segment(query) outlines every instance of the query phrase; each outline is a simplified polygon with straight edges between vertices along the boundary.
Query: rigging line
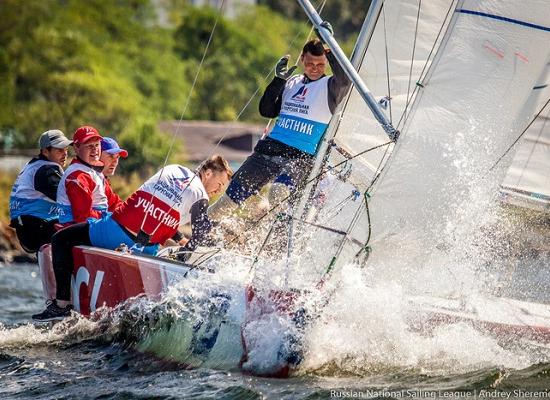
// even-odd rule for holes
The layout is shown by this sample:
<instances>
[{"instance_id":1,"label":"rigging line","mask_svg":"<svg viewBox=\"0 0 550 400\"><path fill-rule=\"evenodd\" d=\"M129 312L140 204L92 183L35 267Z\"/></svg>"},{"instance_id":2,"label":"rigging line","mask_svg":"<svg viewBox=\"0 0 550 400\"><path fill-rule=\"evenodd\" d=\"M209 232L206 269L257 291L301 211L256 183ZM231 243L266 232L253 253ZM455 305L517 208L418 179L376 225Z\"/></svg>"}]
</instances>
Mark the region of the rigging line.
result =
<instances>
[{"instance_id":1,"label":"rigging line","mask_svg":"<svg viewBox=\"0 0 550 400\"><path fill-rule=\"evenodd\" d=\"M293 192L285 197L263 214L263 215L253 222L253 225L255 225L273 212L277 208L286 201L297 194ZM345 160L329 168L322 169L319 174L306 181L302 186L305 186L312 182L327 172L332 168L335 168L349 161L350 160ZM376 146L363 151L351 157L354 158L366 153L374 150L381 147L394 143L394 141L390 141L383 144Z\"/></svg>"},{"instance_id":2,"label":"rigging line","mask_svg":"<svg viewBox=\"0 0 550 400\"><path fill-rule=\"evenodd\" d=\"M365 191L364 196L365 204L367 220L368 228L368 234L364 247L357 253L355 257L358 257L361 251L363 251L363 250L367 252L369 251L368 246L369 245L372 233L372 228L371 224L370 211L368 203L368 198L370 197L367 191L366 193ZM363 261L366 262L366 259Z\"/></svg>"},{"instance_id":3,"label":"rigging line","mask_svg":"<svg viewBox=\"0 0 550 400\"><path fill-rule=\"evenodd\" d=\"M312 182L320 178L324 174L331 170L331 169L336 168L354 158L366 153L377 149L395 143L394 141L389 141L387 142L373 147L365 150L352 156L352 157L334 165L335 166L326 167L322 168L318 174L313 177L302 184L301 187L305 187ZM256 225L270 215L282 204L297 194L300 190L295 190L284 198L279 201L261 216L258 219L251 222L247 222L248 227ZM244 233L240 233L235 236L227 243L228 245L233 243L242 237ZM246 232L247 228L242 231ZM385 155L388 150L387 148ZM203 261L207 261L208 259Z\"/></svg>"},{"instance_id":4,"label":"rigging line","mask_svg":"<svg viewBox=\"0 0 550 400\"><path fill-rule=\"evenodd\" d=\"M410 67L409 73L409 77L407 89L406 104L403 114L406 117L409 102L410 86L412 78L412 74L413 70L414 62L418 32L419 19L422 0L418 0L418 6L416 22L415 27L415 31L412 51Z\"/></svg>"},{"instance_id":5,"label":"rigging line","mask_svg":"<svg viewBox=\"0 0 550 400\"><path fill-rule=\"evenodd\" d=\"M548 98L548 99L542 107L525 128L521 133L507 149L498 159L493 165L487 172L484 176L483 178L485 178L500 162L510 151L525 133L548 105L550 102L550 98Z\"/></svg>"},{"instance_id":6,"label":"rigging line","mask_svg":"<svg viewBox=\"0 0 550 400\"><path fill-rule=\"evenodd\" d=\"M224 5L225 0L221 0L217 15L212 29L200 62L195 75L182 112L180 116L179 121L180 122L182 121L190 103L191 97L197 82L209 48L211 43L218 23L221 16ZM180 124L177 125L175 133L173 135L171 145L167 154L164 163L164 167L166 164L169 156L173 148L176 136L179 134L180 128Z\"/></svg>"},{"instance_id":7,"label":"rigging line","mask_svg":"<svg viewBox=\"0 0 550 400\"><path fill-rule=\"evenodd\" d=\"M225 0L221 0L217 15L200 62L198 67L191 87L188 94L185 105L179 119L176 129L172 135L172 139L157 180L159 183L175 143L176 138L179 133L182 121L189 105L191 97L193 92L209 48L213 38L215 31L223 10ZM142 233L147 215L145 212L140 225L140 230ZM155 184L149 201L152 202L157 189ZM188 183L181 193L185 192L195 177L196 177L196 174ZM159 222L150 236L154 234L160 226L162 222ZM168 212L172 210L174 206L171 206Z\"/></svg>"},{"instance_id":8,"label":"rigging line","mask_svg":"<svg viewBox=\"0 0 550 400\"><path fill-rule=\"evenodd\" d=\"M379 178L389 162L389 156L390 158L392 153L388 154L389 149L389 145L385 150L385 151L375 172L375 175L373 179L369 185L366 190L367 194L371 190L374 185Z\"/></svg>"},{"instance_id":9,"label":"rigging line","mask_svg":"<svg viewBox=\"0 0 550 400\"><path fill-rule=\"evenodd\" d=\"M323 230L343 236L347 236L348 234L347 232L339 229L333 228L316 223L301 219L288 214L284 214L294 220L304 224L307 225ZM363 246L363 243L356 239L352 238L348 239L350 240L357 245Z\"/></svg>"},{"instance_id":10,"label":"rigging line","mask_svg":"<svg viewBox=\"0 0 550 400\"><path fill-rule=\"evenodd\" d=\"M358 207L354 216L354 218L350 224L347 232L342 232L344 236L337 250L326 269L320 278L316 286L317 288L321 288L326 283L328 278L334 272L334 268L337 258L343 249L344 244L346 240L348 240L361 247L363 247L355 254L355 258L359 257L360 253L364 251L368 253L368 244L370 240L371 236L371 226L370 213L368 205L368 195L365 191L363 200L365 201L366 212L368 223L368 236L366 241L364 244L357 240L352 237L349 237L349 233L358 220L359 219L361 207ZM363 263L367 260L365 259Z\"/></svg>"},{"instance_id":11,"label":"rigging line","mask_svg":"<svg viewBox=\"0 0 550 400\"><path fill-rule=\"evenodd\" d=\"M418 80L417 84L414 89L410 99L405 105L405 109L409 108L409 103L413 100L415 95L422 86L421 82L425 77L424 73L427 72L426 70L430 62L432 55L434 51L445 26L447 23L447 21L452 14L451 12L455 7L455 1L452 1L448 9L445 17L442 23L428 55L426 61L420 74ZM403 123L403 127L405 123L404 118L404 113L401 115L396 127L399 131L402 121Z\"/></svg>"},{"instance_id":12,"label":"rigging line","mask_svg":"<svg viewBox=\"0 0 550 400\"><path fill-rule=\"evenodd\" d=\"M548 122L548 118L550 115L550 109L549 107L546 118L544 118L541 128L538 133L537 138L531 149L529 156L517 181L517 185L522 180L526 170L526 167L531 160L532 157L534 153L537 143L543 134L545 130L547 122Z\"/></svg>"},{"instance_id":13,"label":"rigging line","mask_svg":"<svg viewBox=\"0 0 550 400\"><path fill-rule=\"evenodd\" d=\"M317 215L315 216L316 220L316 224L322 227L323 226L329 223L329 221L339 214L344 207L354 198L354 193L345 198L334 206L324 211L322 220L319 220L318 215L321 210L317 210ZM302 219L296 217L292 217L297 220L309 224L311 223L306 221Z\"/></svg>"},{"instance_id":14,"label":"rigging line","mask_svg":"<svg viewBox=\"0 0 550 400\"><path fill-rule=\"evenodd\" d=\"M354 197L353 191L352 194L351 194L335 205L331 208L327 210L326 211L326 217L322 219L322 224L326 224L327 223L333 218L337 215L338 215L345 205L351 201Z\"/></svg>"},{"instance_id":15,"label":"rigging line","mask_svg":"<svg viewBox=\"0 0 550 400\"><path fill-rule=\"evenodd\" d=\"M248 107L259 92L261 88L261 85L258 85L256 89L252 95L248 100L240 111L235 118L235 121L238 121L244 112ZM228 127L220 138L210 153L210 156L213 155L217 148L218 148L229 132ZM298 32L291 41L287 48L287 53L289 53L294 45L295 42L301 34L301 32ZM262 78L262 83L265 82L274 71L276 66L272 66L268 73ZM321 13L325 5L327 0L323 0L319 8L319 13ZM306 39L306 43L309 39L313 31L314 27L312 26L310 30ZM272 121L270 118L263 131L266 132L268 128ZM299 61L299 56L296 60L295 66Z\"/></svg>"},{"instance_id":16,"label":"rigging line","mask_svg":"<svg viewBox=\"0 0 550 400\"><path fill-rule=\"evenodd\" d=\"M419 82L423 79L423 75L428 65L434 50L435 50L436 45L438 42L444 27L454 7L455 1L452 1L448 9L445 17L442 24L441 25L435 40L429 53L427 57L427 59L419 76Z\"/></svg>"},{"instance_id":17,"label":"rigging line","mask_svg":"<svg viewBox=\"0 0 550 400\"><path fill-rule=\"evenodd\" d=\"M389 59L388 49L387 36L386 24L385 11L385 4L384 2L382 7L383 21L384 40L385 50L386 69L387 79L388 102L389 111L390 123L393 124L392 112L392 108L390 80Z\"/></svg>"},{"instance_id":18,"label":"rigging line","mask_svg":"<svg viewBox=\"0 0 550 400\"><path fill-rule=\"evenodd\" d=\"M355 243L353 238L350 237L351 232L355 227L358 221L362 211L361 204L355 211L352 219L345 232L345 234L332 258L332 260L327 269L325 273L326 274L333 270L334 265L335 261L339 256L343 250L346 240L349 240ZM361 200L366 202L366 198Z\"/></svg>"}]
</instances>

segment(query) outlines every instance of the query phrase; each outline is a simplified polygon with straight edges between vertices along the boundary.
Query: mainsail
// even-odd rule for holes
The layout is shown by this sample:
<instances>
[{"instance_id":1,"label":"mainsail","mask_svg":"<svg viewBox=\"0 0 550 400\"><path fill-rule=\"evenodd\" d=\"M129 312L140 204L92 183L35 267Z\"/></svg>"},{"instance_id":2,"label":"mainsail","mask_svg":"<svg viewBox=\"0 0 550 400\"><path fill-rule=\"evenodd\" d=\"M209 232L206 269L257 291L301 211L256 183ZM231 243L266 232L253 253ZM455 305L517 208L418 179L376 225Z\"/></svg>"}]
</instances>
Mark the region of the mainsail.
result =
<instances>
[{"instance_id":1,"label":"mainsail","mask_svg":"<svg viewBox=\"0 0 550 400\"><path fill-rule=\"evenodd\" d=\"M532 114L542 111L533 124L526 132L517 150L512 163L501 185L500 193L504 202L538 211L550 211L550 107L544 106L550 97L550 62L549 62L537 83L533 88L531 96L526 106L526 117L533 118Z\"/></svg>"},{"instance_id":2,"label":"mainsail","mask_svg":"<svg viewBox=\"0 0 550 400\"><path fill-rule=\"evenodd\" d=\"M488 203L487 196L496 193L505 168L490 169L516 138L523 106L527 101L550 55L550 8L545 0L518 1L453 1L387 0L378 16L374 33L357 70L372 92L387 107L386 112L401 133L398 143L390 142L359 96L352 91L340 116L334 119L334 146L329 146L327 167L335 167L325 174L315 194L308 193L318 211L301 214L292 244L301 251L296 263L307 263L309 268L320 272L350 262L363 262L368 258L369 266L402 276L415 265L430 266L456 256L457 243L469 241L467 236L480 229L482 222L480 217ZM307 246L296 246L300 239L307 241ZM304 256L303 248L308 246L312 249Z\"/></svg>"}]
</instances>

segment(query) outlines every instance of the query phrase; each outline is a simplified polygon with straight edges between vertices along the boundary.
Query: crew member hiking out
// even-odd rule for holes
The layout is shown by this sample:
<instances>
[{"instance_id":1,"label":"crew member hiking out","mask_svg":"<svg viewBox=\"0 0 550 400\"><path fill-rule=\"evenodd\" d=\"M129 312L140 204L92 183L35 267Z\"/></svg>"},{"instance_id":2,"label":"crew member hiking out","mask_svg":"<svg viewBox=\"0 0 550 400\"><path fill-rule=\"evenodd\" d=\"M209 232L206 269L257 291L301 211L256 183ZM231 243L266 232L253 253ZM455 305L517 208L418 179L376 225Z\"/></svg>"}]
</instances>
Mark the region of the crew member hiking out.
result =
<instances>
[{"instance_id":1,"label":"crew member hiking out","mask_svg":"<svg viewBox=\"0 0 550 400\"><path fill-rule=\"evenodd\" d=\"M16 179L10 197L10 226L14 228L20 243L24 250L30 253L36 252L42 245L50 242L52 236L55 232L55 224L59 222L58 211L56 200L56 195L59 183L63 174L63 168L67 159L67 148L73 143L59 129L45 131L40 137L39 142L40 154L27 163Z\"/></svg>"},{"instance_id":2,"label":"crew member hiking out","mask_svg":"<svg viewBox=\"0 0 550 400\"><path fill-rule=\"evenodd\" d=\"M300 59L304 73L293 75L296 66L288 68L289 55L281 58L275 68L275 77L266 89L260 101L259 111L262 116L269 118L279 117L267 138L259 140L252 153L234 175L225 194L207 210L210 218L216 221L228 215L248 198L261 190L263 186L277 177L276 182L291 189L295 188L307 175L311 168L318 145L335 110L351 87L351 83L331 52L325 49L322 43L318 38L305 43ZM333 76L325 76L327 59L333 71ZM332 31L329 24L324 21L323 25Z\"/></svg>"},{"instance_id":3,"label":"crew member hiking out","mask_svg":"<svg viewBox=\"0 0 550 400\"><path fill-rule=\"evenodd\" d=\"M117 249L122 243L134 252L155 255L161 245L171 238L182 244L186 243L177 229L190 222L192 226L192 237L180 250L186 254L205 241L212 225L206 214L209 198L223 191L233 173L226 160L220 156L213 156L204 162L196 173L180 165L168 165L148 180L111 214L106 214L101 220L90 219L86 222L73 225L59 231L52 237L52 251L53 265L57 287L56 299L50 302L42 313L33 315L33 319L40 321L58 320L68 316L72 308L70 304L70 285L73 268L72 247L79 245L90 245L110 249Z\"/></svg>"}]
</instances>

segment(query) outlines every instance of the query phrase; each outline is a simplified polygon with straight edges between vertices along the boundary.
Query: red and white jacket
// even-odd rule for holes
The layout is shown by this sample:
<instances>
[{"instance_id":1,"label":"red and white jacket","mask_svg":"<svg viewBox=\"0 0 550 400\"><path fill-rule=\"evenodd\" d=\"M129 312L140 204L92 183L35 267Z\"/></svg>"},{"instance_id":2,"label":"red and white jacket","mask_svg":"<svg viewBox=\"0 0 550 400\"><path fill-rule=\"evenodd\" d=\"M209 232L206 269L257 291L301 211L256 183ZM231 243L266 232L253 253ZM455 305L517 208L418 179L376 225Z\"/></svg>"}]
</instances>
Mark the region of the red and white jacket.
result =
<instances>
[{"instance_id":1,"label":"red and white jacket","mask_svg":"<svg viewBox=\"0 0 550 400\"><path fill-rule=\"evenodd\" d=\"M93 167L79 159L75 157L65 172L58 187L57 194L57 201L59 208L59 222L62 224L69 224L83 222L90 218L101 218L106 211L114 211L122 202L119 196L114 193L109 183L102 173L98 171Z\"/></svg>"},{"instance_id":2,"label":"red and white jacket","mask_svg":"<svg viewBox=\"0 0 550 400\"><path fill-rule=\"evenodd\" d=\"M190 222L191 217L190 212L191 207L198 201L203 199L208 200L208 195L199 176L189 169L179 165L170 165L165 167L148 180L119 207L113 213L112 218L123 227L133 234L137 234L140 230L149 235L149 242L155 244L162 244L177 233L178 227Z\"/></svg>"}]
</instances>

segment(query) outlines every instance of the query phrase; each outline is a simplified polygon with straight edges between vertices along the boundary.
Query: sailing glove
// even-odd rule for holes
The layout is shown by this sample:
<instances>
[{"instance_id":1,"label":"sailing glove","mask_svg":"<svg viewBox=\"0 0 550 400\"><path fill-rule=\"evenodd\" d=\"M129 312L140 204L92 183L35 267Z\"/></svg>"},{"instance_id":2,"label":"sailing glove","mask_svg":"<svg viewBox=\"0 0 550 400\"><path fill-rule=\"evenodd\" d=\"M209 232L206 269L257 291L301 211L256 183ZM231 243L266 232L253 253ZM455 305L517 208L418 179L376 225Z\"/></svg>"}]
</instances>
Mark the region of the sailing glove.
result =
<instances>
[{"instance_id":1,"label":"sailing glove","mask_svg":"<svg viewBox=\"0 0 550 400\"><path fill-rule=\"evenodd\" d=\"M278 62L276 65L275 70L275 76L286 81L290 77L291 77L294 71L297 67L298 66L293 66L289 69L288 70L288 65L289 57L287 56L283 56Z\"/></svg>"},{"instance_id":2,"label":"sailing glove","mask_svg":"<svg viewBox=\"0 0 550 400\"><path fill-rule=\"evenodd\" d=\"M328 30L332 36L334 33L332 26L328 21L324 21L319 25L322 27ZM315 29L315 33L322 43L325 43L324 39L323 39L318 30L319 29Z\"/></svg>"}]
</instances>

